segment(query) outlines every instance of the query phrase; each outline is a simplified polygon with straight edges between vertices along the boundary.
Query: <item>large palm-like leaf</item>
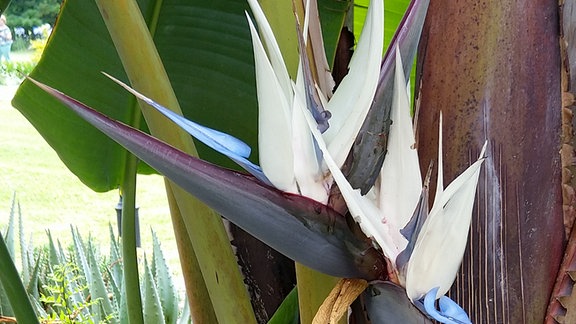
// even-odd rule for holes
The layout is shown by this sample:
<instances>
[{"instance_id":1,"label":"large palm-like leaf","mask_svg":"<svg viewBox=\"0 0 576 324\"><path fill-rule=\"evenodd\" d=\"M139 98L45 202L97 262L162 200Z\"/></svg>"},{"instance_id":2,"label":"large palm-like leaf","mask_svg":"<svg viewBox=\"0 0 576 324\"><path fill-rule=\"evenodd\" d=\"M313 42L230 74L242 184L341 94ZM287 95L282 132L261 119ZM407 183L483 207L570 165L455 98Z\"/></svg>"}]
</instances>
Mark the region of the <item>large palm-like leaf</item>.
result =
<instances>
[{"instance_id":1,"label":"large palm-like leaf","mask_svg":"<svg viewBox=\"0 0 576 324\"><path fill-rule=\"evenodd\" d=\"M139 4L153 34L155 42L182 108L185 116L211 127L233 134L256 148L256 98L251 40L244 12L248 7L245 0L193 1L176 0L159 2L141 0ZM146 126L134 102L128 94L105 80L99 71L105 71L122 79L126 79L121 63L96 5L92 2L66 1L54 32L37 69L30 75L60 89L111 117L146 130ZM121 148L65 110L54 100L25 82L15 96L13 103L38 130L59 155L64 162L83 182L96 191L115 189L119 185L126 157ZM320 0L319 7L328 57L332 59L348 7L340 1ZM386 21L386 30L393 30L398 24L407 1L395 1L385 7L392 14ZM202 157L222 165L234 167L228 160L200 145L198 149Z\"/></svg>"},{"instance_id":2,"label":"large palm-like leaf","mask_svg":"<svg viewBox=\"0 0 576 324\"><path fill-rule=\"evenodd\" d=\"M248 9L244 1L195 2L183 1L165 1L156 9L156 1L140 1L139 5L153 32L157 47L172 81L173 86L186 115L232 133L250 143L255 143L254 123L256 110L251 44L243 11ZM126 79L122 65L97 7L94 2L66 1L56 27L40 63L32 75L61 89L83 100L108 115L135 126L147 129L135 101L104 79L99 71L104 71ZM30 121L57 152L66 165L86 184L96 191L105 191L116 188L120 182L126 157L121 148L63 109L55 102L25 83L16 94L13 103ZM215 111L231 118L213 118Z\"/></svg>"}]
</instances>

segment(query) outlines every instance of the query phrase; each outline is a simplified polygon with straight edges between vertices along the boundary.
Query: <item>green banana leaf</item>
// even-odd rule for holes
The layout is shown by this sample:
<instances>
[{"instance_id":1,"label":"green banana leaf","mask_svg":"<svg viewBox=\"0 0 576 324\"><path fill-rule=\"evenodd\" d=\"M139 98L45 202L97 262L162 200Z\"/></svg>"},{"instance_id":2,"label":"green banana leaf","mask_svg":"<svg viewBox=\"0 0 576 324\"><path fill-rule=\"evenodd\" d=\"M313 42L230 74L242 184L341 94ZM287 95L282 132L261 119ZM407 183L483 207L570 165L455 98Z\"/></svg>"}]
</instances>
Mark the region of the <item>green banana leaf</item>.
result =
<instances>
[{"instance_id":1,"label":"green banana leaf","mask_svg":"<svg viewBox=\"0 0 576 324\"><path fill-rule=\"evenodd\" d=\"M251 40L244 12L248 7L245 0L191 1L178 0L164 1L140 0L139 5L149 25L159 52L186 117L208 126L231 134L247 142L253 149L252 157L257 157L257 110L253 61ZM146 131L146 126L132 97L99 73L104 71L126 81L126 76L98 9L93 2L71 0L64 3L57 24L41 59L31 76L60 90L113 118ZM65 164L80 180L95 191L107 191L118 187L122 179L127 156L125 150L71 113L54 100L28 82L24 82L15 95L13 104L31 123L54 149ZM320 0L319 5L328 57L332 58L346 16L347 2L332 0ZM393 31L399 23L408 1L386 1L386 30ZM201 144L196 144L201 158L228 167L236 167L226 159ZM147 167L141 165L139 173L153 172Z\"/></svg>"},{"instance_id":2,"label":"green banana leaf","mask_svg":"<svg viewBox=\"0 0 576 324\"><path fill-rule=\"evenodd\" d=\"M296 286L288 295L282 303L275 313L268 322L268 324L299 324L298 295Z\"/></svg>"},{"instance_id":3,"label":"green banana leaf","mask_svg":"<svg viewBox=\"0 0 576 324\"><path fill-rule=\"evenodd\" d=\"M244 0L221 0L217 1L139 1L140 7L154 33L155 42L185 115L206 125L233 134L256 148L256 101L252 46L244 11L249 9ZM37 67L31 75L44 82L51 84L81 100L109 116L146 131L144 120L140 125L140 112L131 96L101 75L101 70L126 80L121 63L97 7L93 2L68 1L64 4L53 34ZM125 151L87 124L63 108L52 99L25 81L13 99L13 104L34 126L59 155L68 168L93 190L105 191L117 188L122 178L126 156ZM198 150L202 157L223 166L234 167L227 159L198 144ZM140 172L152 172L147 168L140 168ZM331 28L339 33L339 27L335 26Z\"/></svg>"},{"instance_id":4,"label":"green banana leaf","mask_svg":"<svg viewBox=\"0 0 576 324\"><path fill-rule=\"evenodd\" d=\"M385 0L385 16L384 39L384 48L386 49L389 45L396 31L409 4L409 1L403 0ZM357 40L358 38L366 16L369 0L354 0L354 34Z\"/></svg>"}]
</instances>

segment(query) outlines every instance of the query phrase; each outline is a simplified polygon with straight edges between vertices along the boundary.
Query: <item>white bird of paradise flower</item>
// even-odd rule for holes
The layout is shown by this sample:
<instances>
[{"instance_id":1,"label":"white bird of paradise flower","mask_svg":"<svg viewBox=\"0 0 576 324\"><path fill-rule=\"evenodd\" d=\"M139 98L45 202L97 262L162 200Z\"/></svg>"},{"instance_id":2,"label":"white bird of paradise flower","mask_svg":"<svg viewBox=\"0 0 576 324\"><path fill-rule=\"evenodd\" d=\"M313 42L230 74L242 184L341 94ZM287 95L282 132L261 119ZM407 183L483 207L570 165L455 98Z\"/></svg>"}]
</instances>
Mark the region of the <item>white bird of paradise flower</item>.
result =
<instances>
[{"instance_id":1,"label":"white bird of paradise flower","mask_svg":"<svg viewBox=\"0 0 576 324\"><path fill-rule=\"evenodd\" d=\"M349 66L349 72L333 94L322 93L316 85L312 90L306 76L307 53L302 53L296 80L291 80L270 25L256 0L248 0L259 27L263 41L247 13L253 43L259 111L259 166L249 161L250 147L242 141L224 133L199 125L176 114L111 77L136 96L156 108L201 141L231 158L260 180L283 191L303 195L326 204L332 184L337 184L353 217L367 237L371 238L387 259L398 284L404 286L408 297L431 317L443 323L471 323L467 315L456 303L444 296L455 279L466 245L477 184L486 148L485 143L477 160L445 188L443 184L442 159L442 116L439 125L438 172L436 193L432 209L427 208L427 183L423 187L410 112L409 95L398 48L396 48L396 65L390 130L386 158L374 187L365 195L352 187L340 170L368 112L377 87L383 43L383 21L384 11L382 1L370 1L366 22ZM306 16L301 40L306 41L309 20ZM310 96L314 96L321 110L310 107ZM439 300L440 311L435 306L435 300Z\"/></svg>"}]
</instances>

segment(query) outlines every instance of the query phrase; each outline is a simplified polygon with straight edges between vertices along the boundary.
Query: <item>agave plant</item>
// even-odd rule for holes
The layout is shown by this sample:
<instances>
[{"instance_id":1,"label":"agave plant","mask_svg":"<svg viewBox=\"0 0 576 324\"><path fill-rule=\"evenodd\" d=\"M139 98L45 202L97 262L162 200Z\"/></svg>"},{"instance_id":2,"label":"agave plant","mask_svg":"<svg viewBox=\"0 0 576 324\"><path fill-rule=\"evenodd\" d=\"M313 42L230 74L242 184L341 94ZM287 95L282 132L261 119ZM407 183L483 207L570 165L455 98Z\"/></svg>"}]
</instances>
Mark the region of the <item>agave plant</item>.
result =
<instances>
[{"instance_id":1,"label":"agave plant","mask_svg":"<svg viewBox=\"0 0 576 324\"><path fill-rule=\"evenodd\" d=\"M6 261L2 263L3 271L0 280L0 317L3 322L15 322L14 314L19 321L30 323L115 323L127 321L127 305L125 301L120 251L118 239L110 225L110 254L106 256L101 254L91 235L87 240L80 235L78 228L71 226L72 242L67 251L62 247L60 240L54 240L52 234L47 230L48 244L40 248L25 243L24 222L14 194L7 229L0 237L0 254ZM153 243L150 263L144 258L144 273L141 282L143 298L146 306L144 310L147 320L156 323L190 323L189 309L186 303L183 310L179 310L179 296L155 232L151 231ZM15 268L16 259L15 254L17 244L21 253L21 266L18 274ZM14 295L19 285L23 285L19 295Z\"/></svg>"},{"instance_id":2,"label":"agave plant","mask_svg":"<svg viewBox=\"0 0 576 324\"><path fill-rule=\"evenodd\" d=\"M428 316L446 322L466 322L469 319L445 295L458 271L457 284L449 295L470 311L473 322L537 322L543 319L562 251L563 234L557 203L544 222L533 217L542 214L531 206L547 209L558 198L560 159L551 159L556 143L548 127L559 129L559 114L551 114L556 82L540 97L541 91L524 91L544 99L543 127L535 128L539 134L529 141L524 138L513 150L509 144L518 134L525 134L531 125L526 112L506 110L510 102L496 102L513 74L498 72L499 67L508 66L496 59L508 58L506 50L527 58L527 43L556 48L547 41L525 42L526 36L514 32L522 28L506 29L506 19L512 15L502 15L498 29L490 24L487 12L511 12L510 7L487 4L475 13L462 16L461 29L444 26L440 31L434 17L441 16L444 23L468 4L434 3L429 13L429 26L425 30L423 62L441 62L425 64L419 98L417 155L404 90L428 2L413 1L404 22L385 55L375 82L368 72L352 82L342 81L333 95L323 69L320 41L311 30L316 24L311 8L307 16L298 14L289 35L296 29L299 59L280 58L266 22L253 4L253 13L261 33L251 32L255 51L259 113L263 117L268 111L274 119L262 118L259 126L260 166L247 160L246 144L179 118L160 106L156 107L182 124L196 129L192 135L212 139L222 137L210 145L248 167L254 176L223 169L175 150L153 138L116 122L53 89L39 83L40 86L70 106L77 113L153 167L261 240L299 262L320 271L347 278L362 278L371 282L361 298L372 322L424 322ZM143 75L142 69L158 65L141 60L145 55L128 55L130 47L148 53L151 42L134 46L133 41L143 39L129 33L123 36L117 24L127 24L124 16L115 16L114 6L102 0L99 5L134 89L141 100L179 110L176 102L165 99L170 92L162 69ZM226 313L244 318L242 310L226 311L237 305L218 306L217 297L228 297L232 295L228 289L223 296L210 285L210 274L218 272L203 265L204 255L197 256L213 309L221 323ZM162 129L176 129L170 126L159 126L157 115L147 107L141 107L153 135L189 152L180 140L168 137ZM471 213L484 150L471 153L489 139L486 170L481 182L481 214ZM433 207L428 209L429 174L423 182L420 170L427 170L429 160L436 160L438 172ZM352 80L360 68L378 72L371 59L361 56L363 45L359 43L347 79ZM535 51L537 65L528 58L525 65L553 67L558 51ZM285 134L283 148L292 147L280 162L273 151L275 144L265 144L277 131ZM527 182L537 189L542 179L554 179L552 198L528 193ZM213 231L206 224L192 224L190 217L182 216L180 224L185 226L192 241L191 228ZM547 37L553 34L554 19L538 20L535 13L528 16L545 29ZM534 147L544 146L543 161L533 164L528 153ZM464 256L464 267L459 268L472 216L471 247ZM521 129L501 125L509 120L506 116L522 117ZM559 320L567 304L556 305L551 316ZM470 49L462 49L462 34L474 40ZM378 25L378 11L372 6L369 23ZM560 273L559 287L571 287L564 272ZM464 21L479 22L469 35ZM268 110L271 95L280 111ZM446 131L437 131L444 111ZM199 242L193 242L195 253L205 253ZM533 4L525 11L532 13L545 5ZM349 117L337 107L349 108L356 117ZM547 17L554 17L555 6L547 6ZM442 152L442 134L451 144ZM497 47L501 38L515 45ZM448 187L443 188L444 178L455 178ZM515 158L524 158L526 162L516 168ZM352 129L348 133L337 131L341 125ZM448 229L450 235L438 235L438 229ZM300 299L300 307L306 307L310 299ZM489 68L477 69L473 64L480 62ZM238 144L245 149L238 152L230 143ZM569 257L562 271L570 271ZM292 71L281 64L300 66ZM437 48L453 51L438 55ZM490 72L503 77L497 83ZM176 200L182 195L170 187ZM266 130L272 119L279 124ZM488 60L486 53L501 53ZM509 71L524 71L514 64ZM49 77L34 76L49 84ZM143 82L152 76L160 82ZM541 247L551 245L555 254ZM459 65L459 69L436 70ZM566 295L566 288L554 296ZM551 170L549 178L541 170ZM440 83L444 92L435 91ZM439 312L434 301L439 298Z\"/></svg>"}]
</instances>

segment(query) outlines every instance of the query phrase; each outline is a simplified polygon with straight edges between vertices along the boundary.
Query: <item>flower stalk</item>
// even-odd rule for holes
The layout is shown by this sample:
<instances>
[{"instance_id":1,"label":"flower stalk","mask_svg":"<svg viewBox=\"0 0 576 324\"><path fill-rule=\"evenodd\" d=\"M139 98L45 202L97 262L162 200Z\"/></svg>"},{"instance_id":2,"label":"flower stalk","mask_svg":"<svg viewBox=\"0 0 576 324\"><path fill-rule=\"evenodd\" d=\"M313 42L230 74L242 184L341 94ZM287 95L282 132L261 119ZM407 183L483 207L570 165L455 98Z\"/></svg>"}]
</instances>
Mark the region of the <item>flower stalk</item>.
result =
<instances>
[{"instance_id":1,"label":"flower stalk","mask_svg":"<svg viewBox=\"0 0 576 324\"><path fill-rule=\"evenodd\" d=\"M212 306L219 321L223 323L238 321L249 323L256 322L242 276L239 271L223 225L218 215L173 183L169 183L167 189L175 198L190 239L199 262L200 269L194 273L203 275L203 280L211 297L212 303L208 300L192 300L194 296L189 294L190 302L206 306L201 308L195 307L190 309L202 309L210 313ZM128 76L134 88L145 93L180 113L179 105L146 25L136 2L132 0L114 1L98 0L97 3ZM163 118L154 110L142 105L142 111L152 134L192 155L197 155L194 145L186 133L169 125L169 121Z\"/></svg>"}]
</instances>

